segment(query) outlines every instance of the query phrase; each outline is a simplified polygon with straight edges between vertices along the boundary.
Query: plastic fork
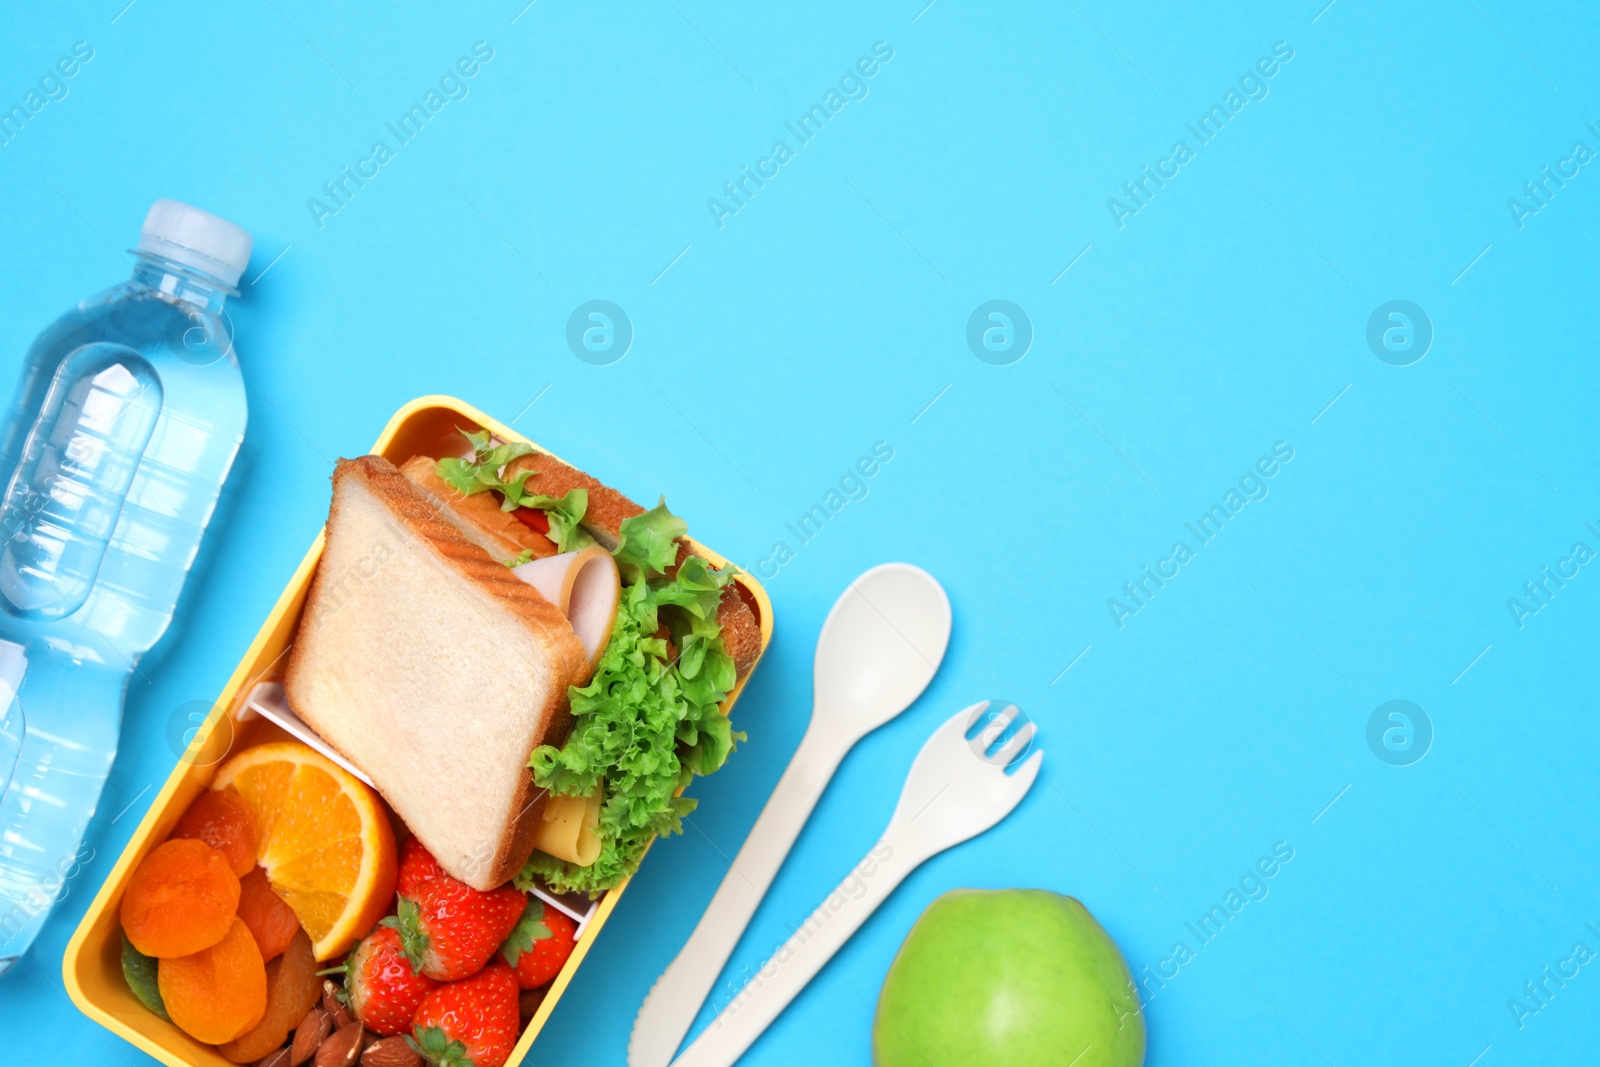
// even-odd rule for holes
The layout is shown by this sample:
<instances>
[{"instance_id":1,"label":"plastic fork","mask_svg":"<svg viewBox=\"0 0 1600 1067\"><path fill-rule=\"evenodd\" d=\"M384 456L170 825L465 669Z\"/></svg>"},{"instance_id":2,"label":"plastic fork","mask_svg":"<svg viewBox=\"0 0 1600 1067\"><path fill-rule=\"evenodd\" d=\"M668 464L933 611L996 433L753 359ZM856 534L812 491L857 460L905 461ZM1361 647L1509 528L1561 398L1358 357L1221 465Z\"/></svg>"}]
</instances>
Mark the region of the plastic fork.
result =
<instances>
[{"instance_id":1,"label":"plastic fork","mask_svg":"<svg viewBox=\"0 0 1600 1067\"><path fill-rule=\"evenodd\" d=\"M1016 705L1008 705L970 742L967 737L992 702L984 700L946 720L925 743L915 759L888 828L870 852L694 1042L673 1063L673 1067L726 1067L736 1062L904 878L930 857L980 834L1006 817L1030 790L1043 760L1042 750L1027 757L1036 728L1028 722L993 751L989 751L1016 719ZM1013 774L1006 770L1027 756Z\"/></svg>"}]
</instances>

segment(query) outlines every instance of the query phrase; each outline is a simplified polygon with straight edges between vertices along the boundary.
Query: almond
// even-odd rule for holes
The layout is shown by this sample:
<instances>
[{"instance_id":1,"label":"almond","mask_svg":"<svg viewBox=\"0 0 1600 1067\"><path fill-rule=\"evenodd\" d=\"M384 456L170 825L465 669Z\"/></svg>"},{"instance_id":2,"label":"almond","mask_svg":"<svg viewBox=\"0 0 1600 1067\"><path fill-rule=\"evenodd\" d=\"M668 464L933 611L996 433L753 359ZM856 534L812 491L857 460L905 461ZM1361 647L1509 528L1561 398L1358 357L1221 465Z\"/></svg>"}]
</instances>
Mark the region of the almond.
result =
<instances>
[{"instance_id":1,"label":"almond","mask_svg":"<svg viewBox=\"0 0 1600 1067\"><path fill-rule=\"evenodd\" d=\"M364 1030L361 1024L355 1023L337 1030L323 1042L317 1050L314 1060L314 1067L350 1067L357 1062L363 1044Z\"/></svg>"},{"instance_id":2,"label":"almond","mask_svg":"<svg viewBox=\"0 0 1600 1067\"><path fill-rule=\"evenodd\" d=\"M422 1067L422 1057L412 1049L403 1036L392 1036L381 1040L371 1045L361 1057L361 1067Z\"/></svg>"},{"instance_id":3,"label":"almond","mask_svg":"<svg viewBox=\"0 0 1600 1067\"><path fill-rule=\"evenodd\" d=\"M332 1031L332 1017L319 1006L312 1008L297 1026L291 1046L288 1061L288 1067L299 1067L311 1059L319 1047Z\"/></svg>"},{"instance_id":4,"label":"almond","mask_svg":"<svg viewBox=\"0 0 1600 1067\"><path fill-rule=\"evenodd\" d=\"M521 1024L525 1027L540 1007L548 991L545 987L540 989L528 990L522 992L519 997L519 1015Z\"/></svg>"},{"instance_id":5,"label":"almond","mask_svg":"<svg viewBox=\"0 0 1600 1067\"><path fill-rule=\"evenodd\" d=\"M289 1046L268 1054L258 1062L257 1067L289 1067L291 1052Z\"/></svg>"},{"instance_id":6,"label":"almond","mask_svg":"<svg viewBox=\"0 0 1600 1067\"><path fill-rule=\"evenodd\" d=\"M323 986L322 1008L333 1017L333 1025L336 1030L348 1026L355 1021L348 1007L338 996L341 987L331 980L325 979Z\"/></svg>"}]
</instances>

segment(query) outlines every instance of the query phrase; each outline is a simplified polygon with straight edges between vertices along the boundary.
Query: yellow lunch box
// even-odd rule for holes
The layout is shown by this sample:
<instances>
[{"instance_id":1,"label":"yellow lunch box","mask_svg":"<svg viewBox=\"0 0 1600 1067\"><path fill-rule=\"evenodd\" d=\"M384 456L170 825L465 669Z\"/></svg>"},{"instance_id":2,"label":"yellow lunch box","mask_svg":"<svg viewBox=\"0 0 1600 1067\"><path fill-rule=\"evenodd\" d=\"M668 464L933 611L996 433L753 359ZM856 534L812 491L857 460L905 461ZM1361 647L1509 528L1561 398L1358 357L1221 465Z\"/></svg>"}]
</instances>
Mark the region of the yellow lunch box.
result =
<instances>
[{"instance_id":1,"label":"yellow lunch box","mask_svg":"<svg viewBox=\"0 0 1600 1067\"><path fill-rule=\"evenodd\" d=\"M271 675L290 647L324 542L320 531L187 750L147 812L69 942L63 960L63 979L74 1004L93 1020L170 1067L232 1067L214 1048L197 1041L143 1007L126 984L121 967L120 902L131 874L147 853L165 840L184 811L207 788L224 754L289 736L263 717L237 718L256 682ZM391 419L371 450L398 465L417 455L442 455L459 448L459 429L486 430L508 442L528 439L456 398L429 395L406 404ZM521 1063L626 888L625 883L607 892L581 916L578 944L519 1039L508 1064ZM743 570L736 577L754 597L764 654L771 640L772 605L760 583ZM727 697L722 710L730 712L754 668ZM696 549L716 565L726 565L722 557L695 542ZM547 898L565 911L572 906Z\"/></svg>"}]
</instances>

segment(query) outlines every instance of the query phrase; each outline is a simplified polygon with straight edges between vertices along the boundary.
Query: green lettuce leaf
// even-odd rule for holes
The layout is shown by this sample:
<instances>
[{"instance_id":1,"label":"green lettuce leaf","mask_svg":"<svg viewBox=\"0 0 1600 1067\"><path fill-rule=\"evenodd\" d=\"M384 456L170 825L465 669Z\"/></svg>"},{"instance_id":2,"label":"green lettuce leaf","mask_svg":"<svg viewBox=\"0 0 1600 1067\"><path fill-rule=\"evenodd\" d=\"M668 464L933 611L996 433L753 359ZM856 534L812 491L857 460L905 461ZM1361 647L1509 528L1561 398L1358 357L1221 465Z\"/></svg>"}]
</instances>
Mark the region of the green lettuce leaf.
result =
<instances>
[{"instance_id":1,"label":"green lettuce leaf","mask_svg":"<svg viewBox=\"0 0 1600 1067\"><path fill-rule=\"evenodd\" d=\"M544 510L550 522L550 539L561 552L574 551L595 543L594 539L581 525L587 511L588 492L581 488L573 489L560 498L526 492L524 487L533 470L521 470L508 480L501 475L505 466L514 460L537 452L532 446L524 443L513 443L491 446L488 432L462 433L474 447L472 459L449 457L437 461L435 469L438 476L464 495L473 495L490 490L501 493L503 511L510 512L521 506Z\"/></svg>"},{"instance_id":2,"label":"green lettuce leaf","mask_svg":"<svg viewBox=\"0 0 1600 1067\"><path fill-rule=\"evenodd\" d=\"M524 443L512 443L490 446L490 435L487 431L473 432L460 431L473 446L474 454L471 460L452 457L439 460L436 464L436 473L454 488L466 495L472 495L501 485L499 471L513 460L536 451L531 445ZM525 475L516 483L520 487Z\"/></svg>"},{"instance_id":3,"label":"green lettuce leaf","mask_svg":"<svg viewBox=\"0 0 1600 1067\"><path fill-rule=\"evenodd\" d=\"M717 771L744 734L733 730L720 706L736 682L736 670L722 643L715 607L734 570L712 571L701 558L690 556L669 580L663 573L676 557L676 540L686 527L662 505L626 525L616 555L620 567L626 554L629 566L613 634L590 684L569 689L573 726L564 746L539 746L529 759L536 784L558 795L586 796L603 787L604 795L598 830L603 852L594 864L584 869L536 851L516 880L524 890L536 880L559 892L601 893L632 874L654 836L681 832L681 818L694 809L694 800L674 795L695 776ZM669 660L669 642L658 634L665 623L679 654Z\"/></svg>"},{"instance_id":4,"label":"green lettuce leaf","mask_svg":"<svg viewBox=\"0 0 1600 1067\"><path fill-rule=\"evenodd\" d=\"M668 510L663 497L656 507L640 515L624 520L619 527L619 543L613 554L626 583L664 574L677 557L676 540L687 533L687 524Z\"/></svg>"},{"instance_id":5,"label":"green lettuce leaf","mask_svg":"<svg viewBox=\"0 0 1600 1067\"><path fill-rule=\"evenodd\" d=\"M561 552L575 551L596 543L594 539L581 525L587 510L588 491L576 487L559 499L539 494L522 494L517 505L535 508L545 511L550 527L549 537ZM531 472L523 472L524 477ZM508 495L507 501L514 499Z\"/></svg>"},{"instance_id":6,"label":"green lettuce leaf","mask_svg":"<svg viewBox=\"0 0 1600 1067\"><path fill-rule=\"evenodd\" d=\"M656 592L657 604L681 606L698 620L715 619L723 588L733 579L736 570L730 566L722 571L713 571L703 558L690 555L680 566L673 582L661 586Z\"/></svg>"}]
</instances>

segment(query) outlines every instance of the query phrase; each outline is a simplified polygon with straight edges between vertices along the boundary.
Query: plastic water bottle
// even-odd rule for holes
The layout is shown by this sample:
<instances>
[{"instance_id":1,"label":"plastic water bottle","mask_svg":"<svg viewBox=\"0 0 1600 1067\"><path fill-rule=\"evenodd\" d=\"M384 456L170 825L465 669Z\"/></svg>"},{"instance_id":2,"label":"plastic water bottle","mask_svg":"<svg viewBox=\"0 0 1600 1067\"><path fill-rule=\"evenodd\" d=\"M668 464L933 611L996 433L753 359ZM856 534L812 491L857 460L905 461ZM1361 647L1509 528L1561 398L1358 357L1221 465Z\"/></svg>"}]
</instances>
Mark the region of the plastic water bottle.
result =
<instances>
[{"instance_id":1,"label":"plastic water bottle","mask_svg":"<svg viewBox=\"0 0 1600 1067\"><path fill-rule=\"evenodd\" d=\"M22 957L76 869L79 847L115 755L127 683L140 658L164 633L246 428L246 395L223 306L249 259L251 234L207 212L165 198L155 203L144 222L131 279L81 303L44 330L26 356L17 393L0 437L0 679L0 974Z\"/></svg>"}]
</instances>

